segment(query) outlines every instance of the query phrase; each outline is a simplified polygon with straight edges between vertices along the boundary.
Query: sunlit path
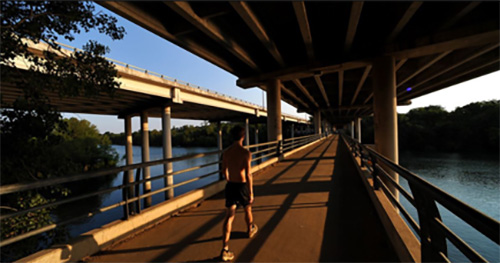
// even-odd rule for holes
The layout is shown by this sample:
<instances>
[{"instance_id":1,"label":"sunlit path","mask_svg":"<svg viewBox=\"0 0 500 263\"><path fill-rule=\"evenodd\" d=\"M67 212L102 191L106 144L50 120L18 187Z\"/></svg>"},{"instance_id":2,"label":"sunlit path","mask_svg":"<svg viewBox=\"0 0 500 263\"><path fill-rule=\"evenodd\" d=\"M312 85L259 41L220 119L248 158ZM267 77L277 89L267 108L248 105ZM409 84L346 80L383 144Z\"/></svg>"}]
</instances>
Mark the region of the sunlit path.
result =
<instances>
[{"instance_id":1,"label":"sunlit path","mask_svg":"<svg viewBox=\"0 0 500 263\"><path fill-rule=\"evenodd\" d=\"M373 207L352 162L345 147L335 135L326 140L321 141L295 154L257 175L254 180L256 197L254 212L255 221L260 227L259 233L252 239L246 239L244 216L243 211L238 209L229 246L236 253L236 261L397 261ZM224 214L224 195L220 194L202 203L199 207L185 212L92 257L87 261L128 262L199 261L218 261L221 247L221 233Z\"/></svg>"}]
</instances>

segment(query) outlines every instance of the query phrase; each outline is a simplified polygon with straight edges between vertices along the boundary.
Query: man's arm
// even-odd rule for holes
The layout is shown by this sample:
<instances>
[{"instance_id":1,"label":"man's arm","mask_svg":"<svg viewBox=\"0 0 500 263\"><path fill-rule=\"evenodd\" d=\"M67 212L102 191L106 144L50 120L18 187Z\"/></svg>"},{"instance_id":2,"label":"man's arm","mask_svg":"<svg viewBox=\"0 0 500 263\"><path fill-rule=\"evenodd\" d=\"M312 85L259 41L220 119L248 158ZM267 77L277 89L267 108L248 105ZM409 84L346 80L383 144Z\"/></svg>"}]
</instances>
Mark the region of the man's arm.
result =
<instances>
[{"instance_id":1,"label":"man's arm","mask_svg":"<svg viewBox=\"0 0 500 263\"><path fill-rule=\"evenodd\" d=\"M245 167L245 173L247 178L246 178L247 180L250 193L250 204L252 204L254 200L253 183L253 177L251 173L251 154L248 150L247 157L247 163Z\"/></svg>"},{"instance_id":2,"label":"man's arm","mask_svg":"<svg viewBox=\"0 0 500 263\"><path fill-rule=\"evenodd\" d=\"M227 157L226 159L224 152L222 155L222 173L226 181L229 181L228 167L227 162Z\"/></svg>"}]
</instances>

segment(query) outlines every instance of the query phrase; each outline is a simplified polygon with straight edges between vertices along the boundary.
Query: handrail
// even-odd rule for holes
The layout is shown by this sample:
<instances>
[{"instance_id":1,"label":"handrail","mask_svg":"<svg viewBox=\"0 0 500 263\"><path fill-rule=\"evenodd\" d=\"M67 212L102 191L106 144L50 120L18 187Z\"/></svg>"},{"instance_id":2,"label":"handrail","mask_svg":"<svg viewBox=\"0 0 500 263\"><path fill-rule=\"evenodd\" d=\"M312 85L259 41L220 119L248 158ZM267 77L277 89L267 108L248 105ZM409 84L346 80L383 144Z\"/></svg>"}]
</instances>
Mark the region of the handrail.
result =
<instances>
[{"instance_id":1,"label":"handrail","mask_svg":"<svg viewBox=\"0 0 500 263\"><path fill-rule=\"evenodd\" d=\"M199 153L193 154L177 157L168 158L152 161L129 165L122 166L114 168L100 170L95 172L87 173L82 173L71 176L55 178L48 179L41 181L26 183L22 183L0 186L0 196L11 193L39 188L52 185L67 183L76 181L84 179L88 179L107 175L135 169L158 165L190 159L194 159L216 154L218 154L222 151L215 151L204 153Z\"/></svg>"},{"instance_id":2,"label":"handrail","mask_svg":"<svg viewBox=\"0 0 500 263\"><path fill-rule=\"evenodd\" d=\"M436 202L440 204L470 226L500 246L500 222L477 210L459 200L415 174L390 160L374 150L361 144L355 140L348 136L342 135L343 140L350 148L353 154L361 158L361 165L367 165L371 161L371 167L370 172L373 178L373 190L376 191L381 187L384 193L400 210L408 221L410 225L420 237L422 243L421 248L422 261L447 261L447 250L446 239L453 243L467 258L474 262L484 262L488 261L445 225L440 216L439 210L437 209ZM416 222L408 213L387 187L387 183L397 188L416 210L419 218L420 227ZM392 179L386 169L388 169L406 179L411 191L412 196L398 183ZM381 180L380 176L385 178Z\"/></svg>"},{"instance_id":3,"label":"handrail","mask_svg":"<svg viewBox=\"0 0 500 263\"><path fill-rule=\"evenodd\" d=\"M17 216L21 216L27 213L50 207L56 206L73 202L94 196L98 196L119 190L124 191L123 200L95 210L74 218L44 226L1 241L0 247L8 245L24 239L30 237L52 230L59 226L73 222L78 219L91 217L97 214L119 207L124 207L125 220L131 213L129 205L136 204L136 214L141 212L139 200L149 197L204 178L216 174L221 173L220 167L216 170L194 178L189 179L174 185L169 185L147 193L139 194L138 187L142 184L170 176L173 176L207 167L221 163L220 154L223 151L218 150L209 152L192 154L146 162L106 169L88 173L84 173L58 178L53 178L35 182L27 183L22 183L0 186L0 196L28 190L74 182L114 174L122 173L125 177L128 171L136 170L136 178L134 182L127 182L116 186L55 201L41 205L10 213L4 213L0 215L0 221ZM320 134L297 137L296 141L292 138L288 148L283 147L283 140L279 140L246 146L247 149L265 146L270 146L265 149L254 151L251 155L256 155L267 152L253 159L255 161L274 156L279 156L290 149L297 148L311 142L321 138ZM148 178L140 178L141 170L148 167L186 160L204 157L212 155L219 155L217 161L162 174ZM135 189L136 195L128 196L133 193L127 189Z\"/></svg>"}]
</instances>

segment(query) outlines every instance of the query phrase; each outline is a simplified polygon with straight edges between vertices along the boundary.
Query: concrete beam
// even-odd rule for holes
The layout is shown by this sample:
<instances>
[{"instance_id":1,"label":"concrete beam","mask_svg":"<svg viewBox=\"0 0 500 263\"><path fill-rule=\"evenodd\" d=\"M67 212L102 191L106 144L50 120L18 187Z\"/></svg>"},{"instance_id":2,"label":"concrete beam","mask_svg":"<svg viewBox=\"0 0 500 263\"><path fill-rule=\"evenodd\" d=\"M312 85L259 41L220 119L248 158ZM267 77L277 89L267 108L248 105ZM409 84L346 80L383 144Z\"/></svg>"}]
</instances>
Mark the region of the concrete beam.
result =
<instances>
[{"instance_id":1,"label":"concrete beam","mask_svg":"<svg viewBox=\"0 0 500 263\"><path fill-rule=\"evenodd\" d=\"M356 1L352 2L352 3L349 21L348 24L347 32L346 37L344 48L344 50L346 53L350 51L356 32L357 27L358 25L361 14L362 9L364 2Z\"/></svg>"},{"instance_id":2,"label":"concrete beam","mask_svg":"<svg viewBox=\"0 0 500 263\"><path fill-rule=\"evenodd\" d=\"M433 59L428 62L413 73L407 77L403 80L398 82L397 87L398 88L400 87L408 81L422 72L439 61L446 56L452 52L453 51L447 51L440 54Z\"/></svg>"},{"instance_id":3,"label":"concrete beam","mask_svg":"<svg viewBox=\"0 0 500 263\"><path fill-rule=\"evenodd\" d=\"M299 89L311 102L311 103L317 107L319 107L319 106L315 100L308 91L302 84L299 79L294 79L293 81L294 83Z\"/></svg>"},{"instance_id":4,"label":"concrete beam","mask_svg":"<svg viewBox=\"0 0 500 263\"><path fill-rule=\"evenodd\" d=\"M306 49L307 53L309 59L312 60L314 59L314 52L312 42L312 37L311 35L309 23L305 6L305 3L302 1L295 1L293 2L292 2L295 13L299 26Z\"/></svg>"},{"instance_id":5,"label":"concrete beam","mask_svg":"<svg viewBox=\"0 0 500 263\"><path fill-rule=\"evenodd\" d=\"M399 51L389 52L385 55L392 56L397 59L407 58L407 59L426 56L464 48L473 47L490 44L497 43L500 36L500 30L494 30L488 32L477 34L455 39L451 40L428 45L413 48Z\"/></svg>"},{"instance_id":6,"label":"concrete beam","mask_svg":"<svg viewBox=\"0 0 500 263\"><path fill-rule=\"evenodd\" d=\"M99 1L98 4L124 17L148 30L193 53L232 73L235 72L230 63L210 51L205 49L195 41L176 36L170 33L158 19L139 9L130 2L108 1Z\"/></svg>"},{"instance_id":7,"label":"concrete beam","mask_svg":"<svg viewBox=\"0 0 500 263\"><path fill-rule=\"evenodd\" d=\"M320 75L314 75L314 78L319 89L327 105L327 107L330 107L330 103L327 95L322 81Z\"/></svg>"},{"instance_id":8,"label":"concrete beam","mask_svg":"<svg viewBox=\"0 0 500 263\"><path fill-rule=\"evenodd\" d=\"M367 78L372 68L372 66L371 65L366 67L361 79L360 78L360 82L358 84L357 88L353 97L351 101L351 105L353 105L359 93Z\"/></svg>"},{"instance_id":9,"label":"concrete beam","mask_svg":"<svg viewBox=\"0 0 500 263\"><path fill-rule=\"evenodd\" d=\"M221 29L220 29L214 24L209 21L198 16L191 7L190 2L172 2L166 1L165 4L190 23L215 41L223 46L230 52L243 62L256 71L260 71L260 68L256 64L248 53L238 44L227 36L223 34Z\"/></svg>"},{"instance_id":10,"label":"concrete beam","mask_svg":"<svg viewBox=\"0 0 500 263\"><path fill-rule=\"evenodd\" d=\"M422 4L422 2L412 2L395 27L389 36L386 42L390 43L391 42L395 39L410 20L420 7Z\"/></svg>"},{"instance_id":11,"label":"concrete beam","mask_svg":"<svg viewBox=\"0 0 500 263\"><path fill-rule=\"evenodd\" d=\"M239 2L235 1L231 1L230 4L236 11L247 25L262 43L278 63L280 66L284 67L285 63L278 49L272 40L271 40L263 26L255 14L246 2L239 1Z\"/></svg>"}]
</instances>

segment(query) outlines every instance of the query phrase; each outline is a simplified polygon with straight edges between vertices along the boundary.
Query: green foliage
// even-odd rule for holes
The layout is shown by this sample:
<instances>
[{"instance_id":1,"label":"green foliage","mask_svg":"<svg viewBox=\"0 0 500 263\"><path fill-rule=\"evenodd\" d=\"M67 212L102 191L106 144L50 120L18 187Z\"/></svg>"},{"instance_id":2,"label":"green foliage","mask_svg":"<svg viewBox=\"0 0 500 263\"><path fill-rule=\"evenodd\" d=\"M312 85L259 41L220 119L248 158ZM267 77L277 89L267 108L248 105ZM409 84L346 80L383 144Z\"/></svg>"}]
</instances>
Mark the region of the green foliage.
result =
<instances>
[{"instance_id":1,"label":"green foliage","mask_svg":"<svg viewBox=\"0 0 500 263\"><path fill-rule=\"evenodd\" d=\"M60 37L72 41L75 34L95 29L115 40L123 38L125 29L116 26L116 18L95 11L94 3L86 1L59 2L49 1L2 1L0 5L1 27L0 64L2 65L1 76L2 86L15 86L23 92L13 103L9 104L2 100L0 123L1 147L1 185L34 181L62 176L116 164L117 156L111 149L109 139L100 135L91 124L75 120L63 120L57 108L52 107L48 92L57 94L61 97L85 96L89 98L103 93L111 96L119 84L115 79L117 72L113 65L102 57L109 49L93 40L83 46L83 51L61 56L61 47L55 42ZM2 196L2 212L10 211L44 204L54 199L71 195L77 188L58 186ZM5 239L51 223L52 207L7 220L2 220L1 238ZM2 250L2 261L13 259L33 252L40 248L44 242L55 241L50 233L18 242ZM34 54L28 47L28 42L48 44L51 48L41 54ZM30 68L26 70L16 68L12 60L17 57L26 59Z\"/></svg>"},{"instance_id":2,"label":"green foliage","mask_svg":"<svg viewBox=\"0 0 500 263\"><path fill-rule=\"evenodd\" d=\"M46 141L34 139L29 141L26 145L17 145L16 134L2 132L2 153L16 153L18 158L12 158L13 154L2 154L1 179L3 184L10 184L64 176L107 167L115 166L118 160L118 155L111 145L110 139L105 135L100 135L96 127L86 120L81 121L74 118L64 120L64 129L57 127L50 135L52 144L47 144ZM89 183L82 182L60 186L56 186L2 196L2 208L12 211L17 211L50 203L57 199L74 196L97 188L96 186L108 183L112 178L102 178ZM6 239L54 223L51 213L58 213L53 206L1 221L1 238ZM26 253L33 253L40 246L40 242L47 244L51 241L55 241L55 233L51 232L42 236L45 238L35 237L16 243L8 249L2 250L2 257L13 258ZM63 232L57 238L65 238L65 233Z\"/></svg>"},{"instance_id":3,"label":"green foliage","mask_svg":"<svg viewBox=\"0 0 500 263\"><path fill-rule=\"evenodd\" d=\"M210 123L206 122L201 126L186 125L181 127L175 127L171 129L172 139L172 146L185 147L217 147L217 125L214 123ZM223 147L227 147L232 143L232 139L230 135L230 131L233 126L239 123L222 123L221 127L223 138ZM163 141L162 138L162 132L157 130L149 131L149 141L151 146L162 146ZM107 132L106 134L111 139L112 144L125 145L126 139L124 133L115 134ZM266 124L257 124L257 128L259 129L259 142L263 142L267 141ZM141 145L142 140L140 130L132 133L132 140L134 145ZM251 144L255 143L255 128L253 124L249 131Z\"/></svg>"},{"instance_id":4,"label":"green foliage","mask_svg":"<svg viewBox=\"0 0 500 263\"><path fill-rule=\"evenodd\" d=\"M499 153L500 121L500 100L492 100L490 101L476 102L456 109L452 112L448 112L439 106L432 106L414 109L407 113L398 115L398 124L399 146L400 150L425 151L466 152L478 152ZM369 144L373 142L373 118L364 118L362 125L362 141Z\"/></svg>"}]
</instances>

